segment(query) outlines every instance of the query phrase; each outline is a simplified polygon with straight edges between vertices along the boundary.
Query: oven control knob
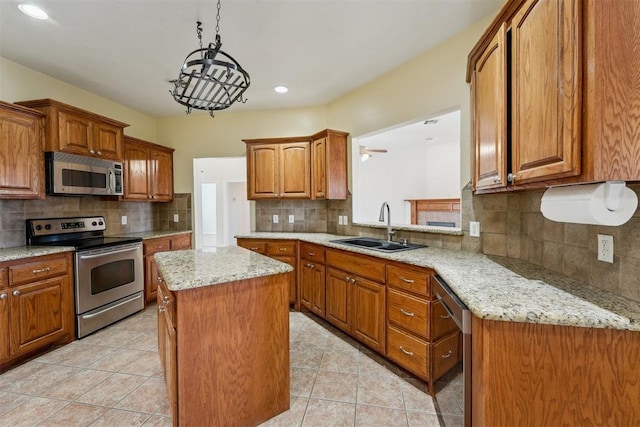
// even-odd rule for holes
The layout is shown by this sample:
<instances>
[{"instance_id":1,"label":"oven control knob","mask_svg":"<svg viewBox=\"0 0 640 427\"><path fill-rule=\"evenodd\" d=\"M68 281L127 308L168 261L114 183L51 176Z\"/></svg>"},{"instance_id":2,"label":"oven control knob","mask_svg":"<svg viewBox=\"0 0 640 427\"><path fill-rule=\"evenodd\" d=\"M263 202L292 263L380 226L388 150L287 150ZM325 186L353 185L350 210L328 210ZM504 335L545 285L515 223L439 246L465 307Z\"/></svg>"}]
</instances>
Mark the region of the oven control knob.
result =
<instances>
[{"instance_id":1,"label":"oven control knob","mask_svg":"<svg viewBox=\"0 0 640 427\"><path fill-rule=\"evenodd\" d=\"M95 222L94 220L92 223L92 226L96 226L97 224L96 220Z\"/></svg>"},{"instance_id":2,"label":"oven control knob","mask_svg":"<svg viewBox=\"0 0 640 427\"><path fill-rule=\"evenodd\" d=\"M104 223L103 221L99 221L98 224L99 225L101 226L105 224Z\"/></svg>"},{"instance_id":3,"label":"oven control knob","mask_svg":"<svg viewBox=\"0 0 640 427\"><path fill-rule=\"evenodd\" d=\"M45 227L46 230L50 230L51 229L51 225L50 224L46 224Z\"/></svg>"},{"instance_id":4,"label":"oven control knob","mask_svg":"<svg viewBox=\"0 0 640 427\"><path fill-rule=\"evenodd\" d=\"M41 230L42 228L42 226L40 225L38 225L34 228L37 230Z\"/></svg>"}]
</instances>

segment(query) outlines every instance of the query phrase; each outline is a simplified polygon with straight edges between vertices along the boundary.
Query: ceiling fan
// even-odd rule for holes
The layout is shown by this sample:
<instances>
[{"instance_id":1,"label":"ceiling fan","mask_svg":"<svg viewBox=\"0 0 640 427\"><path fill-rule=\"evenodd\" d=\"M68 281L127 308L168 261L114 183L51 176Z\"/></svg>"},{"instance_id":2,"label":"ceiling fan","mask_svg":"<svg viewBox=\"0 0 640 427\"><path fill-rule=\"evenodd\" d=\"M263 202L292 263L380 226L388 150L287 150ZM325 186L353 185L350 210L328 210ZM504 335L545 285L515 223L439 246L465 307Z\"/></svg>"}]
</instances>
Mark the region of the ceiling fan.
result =
<instances>
[{"instance_id":1,"label":"ceiling fan","mask_svg":"<svg viewBox=\"0 0 640 427\"><path fill-rule=\"evenodd\" d=\"M360 157L363 162L367 160L370 156L371 157L372 153L387 153L387 149L378 149L368 148L364 146L360 145L359 147L359 151Z\"/></svg>"}]
</instances>

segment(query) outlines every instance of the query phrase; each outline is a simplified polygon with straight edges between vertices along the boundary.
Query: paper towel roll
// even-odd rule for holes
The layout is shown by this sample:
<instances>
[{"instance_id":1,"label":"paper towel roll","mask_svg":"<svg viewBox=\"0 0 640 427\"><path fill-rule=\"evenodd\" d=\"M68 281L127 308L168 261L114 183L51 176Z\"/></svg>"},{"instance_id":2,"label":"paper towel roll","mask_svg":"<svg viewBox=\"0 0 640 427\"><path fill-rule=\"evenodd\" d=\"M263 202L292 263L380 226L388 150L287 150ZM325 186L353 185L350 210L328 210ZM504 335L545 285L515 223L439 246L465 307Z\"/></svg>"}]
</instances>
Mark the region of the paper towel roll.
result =
<instances>
[{"instance_id":1,"label":"paper towel roll","mask_svg":"<svg viewBox=\"0 0 640 427\"><path fill-rule=\"evenodd\" d=\"M541 200L541 211L544 217L553 221L561 222L613 226L618 226L624 224L632 217L638 206L638 199L635 193L621 182L614 183L602 183L547 188Z\"/></svg>"}]
</instances>

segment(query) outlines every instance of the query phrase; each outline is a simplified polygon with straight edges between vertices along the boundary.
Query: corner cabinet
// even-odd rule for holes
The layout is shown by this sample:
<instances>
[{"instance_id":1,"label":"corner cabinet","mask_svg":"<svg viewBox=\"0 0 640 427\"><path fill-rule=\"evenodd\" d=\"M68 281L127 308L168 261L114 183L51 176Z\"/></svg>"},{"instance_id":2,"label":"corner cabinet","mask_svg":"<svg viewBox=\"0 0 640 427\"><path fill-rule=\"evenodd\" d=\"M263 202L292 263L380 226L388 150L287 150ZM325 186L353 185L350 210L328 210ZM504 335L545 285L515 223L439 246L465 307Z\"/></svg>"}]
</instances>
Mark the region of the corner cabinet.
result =
<instances>
[{"instance_id":1,"label":"corner cabinet","mask_svg":"<svg viewBox=\"0 0 640 427\"><path fill-rule=\"evenodd\" d=\"M0 263L0 316L2 320L0 343L0 372L44 349L56 344L64 344L73 341L75 337L75 320L74 295L72 271L72 253L65 253L36 257Z\"/></svg>"},{"instance_id":2,"label":"corner cabinet","mask_svg":"<svg viewBox=\"0 0 640 427\"><path fill-rule=\"evenodd\" d=\"M471 82L472 97L474 160L474 187L477 192L487 192L545 187L551 185L613 180L640 181L640 149L636 141L640 138L640 110L634 90L623 89L636 80L635 72L640 66L640 54L633 49L628 34L640 32L640 21L627 18L640 15L640 3L611 0L512 0L507 2L491 25L469 55L466 81Z\"/></svg>"},{"instance_id":3,"label":"corner cabinet","mask_svg":"<svg viewBox=\"0 0 640 427\"><path fill-rule=\"evenodd\" d=\"M331 130L325 130L312 136L260 139L243 139L246 144L248 196L249 200L266 199L346 199L347 179L347 165L346 150L348 133Z\"/></svg>"},{"instance_id":4,"label":"corner cabinet","mask_svg":"<svg viewBox=\"0 0 640 427\"><path fill-rule=\"evenodd\" d=\"M42 99L38 100L16 102L16 104L42 111L46 116L46 128L45 151L60 151L73 154L118 161L122 161L123 155L123 129L130 125L51 99Z\"/></svg>"},{"instance_id":5,"label":"corner cabinet","mask_svg":"<svg viewBox=\"0 0 640 427\"><path fill-rule=\"evenodd\" d=\"M44 159L43 155L44 141L44 114L35 110L6 103L0 101L0 199L41 199L45 198L44 187Z\"/></svg>"},{"instance_id":6,"label":"corner cabinet","mask_svg":"<svg viewBox=\"0 0 640 427\"><path fill-rule=\"evenodd\" d=\"M162 202L173 201L173 149L131 137L127 136L124 139L124 194L121 200Z\"/></svg>"}]
</instances>

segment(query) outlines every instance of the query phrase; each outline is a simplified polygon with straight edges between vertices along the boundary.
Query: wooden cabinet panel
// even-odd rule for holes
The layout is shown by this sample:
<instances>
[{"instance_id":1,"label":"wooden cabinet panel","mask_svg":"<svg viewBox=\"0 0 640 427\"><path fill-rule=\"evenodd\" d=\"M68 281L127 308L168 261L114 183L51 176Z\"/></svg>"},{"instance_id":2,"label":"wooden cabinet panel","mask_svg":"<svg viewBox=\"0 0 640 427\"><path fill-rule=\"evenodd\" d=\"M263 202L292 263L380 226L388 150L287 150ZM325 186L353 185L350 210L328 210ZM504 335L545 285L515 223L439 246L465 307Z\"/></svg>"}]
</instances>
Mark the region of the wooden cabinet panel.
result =
<instances>
[{"instance_id":1,"label":"wooden cabinet panel","mask_svg":"<svg viewBox=\"0 0 640 427\"><path fill-rule=\"evenodd\" d=\"M330 129L327 129L312 136L311 169L311 195L312 199L338 199L343 200L347 198L347 143L348 133Z\"/></svg>"},{"instance_id":2,"label":"wooden cabinet panel","mask_svg":"<svg viewBox=\"0 0 640 427\"><path fill-rule=\"evenodd\" d=\"M184 250L191 249L191 233L181 234L182 235L171 236L170 241L171 250Z\"/></svg>"},{"instance_id":3,"label":"wooden cabinet panel","mask_svg":"<svg viewBox=\"0 0 640 427\"><path fill-rule=\"evenodd\" d=\"M323 137L314 140L312 144L312 162L311 166L312 174L311 180L312 186L312 197L315 199L322 199L326 198L327 191L326 158L325 152L326 150L326 142L327 138Z\"/></svg>"},{"instance_id":4,"label":"wooden cabinet panel","mask_svg":"<svg viewBox=\"0 0 640 427\"><path fill-rule=\"evenodd\" d=\"M173 200L173 149L127 136L124 139L124 195L121 200L134 200L158 202L164 202Z\"/></svg>"},{"instance_id":5,"label":"wooden cabinet panel","mask_svg":"<svg viewBox=\"0 0 640 427\"><path fill-rule=\"evenodd\" d=\"M511 143L513 159L512 169L517 183L525 183L537 180L579 175L581 170L580 154L581 80L581 13L579 0L527 0L515 15L511 22L512 40L512 139Z\"/></svg>"},{"instance_id":6,"label":"wooden cabinet panel","mask_svg":"<svg viewBox=\"0 0 640 427\"><path fill-rule=\"evenodd\" d=\"M429 345L425 342L409 335L392 326L388 326L387 331L387 338L388 342L387 349L387 356L392 360L424 379L428 379L429 353Z\"/></svg>"},{"instance_id":7,"label":"wooden cabinet panel","mask_svg":"<svg viewBox=\"0 0 640 427\"><path fill-rule=\"evenodd\" d=\"M59 147L60 151L83 155L89 154L91 149L93 136L92 131L92 121L86 116L65 111L58 111L59 135Z\"/></svg>"},{"instance_id":8,"label":"wooden cabinet panel","mask_svg":"<svg viewBox=\"0 0 640 427\"><path fill-rule=\"evenodd\" d=\"M277 198L279 193L278 179L279 151L278 146L274 144L247 144L248 198L248 199L271 198Z\"/></svg>"},{"instance_id":9,"label":"wooden cabinet panel","mask_svg":"<svg viewBox=\"0 0 640 427\"><path fill-rule=\"evenodd\" d=\"M5 287L0 287L0 364L9 360L10 354L10 343L9 336L10 338L9 297L9 290Z\"/></svg>"},{"instance_id":10,"label":"wooden cabinet panel","mask_svg":"<svg viewBox=\"0 0 640 427\"><path fill-rule=\"evenodd\" d=\"M457 364L459 359L459 333L454 333L433 344L433 375L434 379L439 378L447 372Z\"/></svg>"},{"instance_id":11,"label":"wooden cabinet panel","mask_svg":"<svg viewBox=\"0 0 640 427\"><path fill-rule=\"evenodd\" d=\"M0 161L0 198L40 199L44 198L44 161L43 157L44 139L44 115L36 111L6 103L0 101Z\"/></svg>"},{"instance_id":12,"label":"wooden cabinet panel","mask_svg":"<svg viewBox=\"0 0 640 427\"><path fill-rule=\"evenodd\" d=\"M433 340L437 340L441 337L449 333L456 331L458 328L457 326L440 301L436 300L431 302L432 317L431 315L431 336Z\"/></svg>"},{"instance_id":13,"label":"wooden cabinet panel","mask_svg":"<svg viewBox=\"0 0 640 427\"><path fill-rule=\"evenodd\" d=\"M280 198L310 198L310 142L299 142L295 143L281 144L279 147L280 151L279 156L279 193Z\"/></svg>"},{"instance_id":14,"label":"wooden cabinet panel","mask_svg":"<svg viewBox=\"0 0 640 427\"><path fill-rule=\"evenodd\" d=\"M177 408L178 401L177 390L177 341L175 319L170 316L166 308L170 305L173 309L175 305L175 299L162 283L161 283L158 289L157 299L158 313L158 347L161 363L163 370L170 412L174 420L177 420L178 413ZM171 301L169 304L165 304L166 300Z\"/></svg>"},{"instance_id":15,"label":"wooden cabinet panel","mask_svg":"<svg viewBox=\"0 0 640 427\"><path fill-rule=\"evenodd\" d=\"M503 187L507 185L507 69L506 58L505 25L503 25L491 41L485 52L478 60L472 82L472 100L474 155L474 177L475 189L481 189Z\"/></svg>"},{"instance_id":16,"label":"wooden cabinet panel","mask_svg":"<svg viewBox=\"0 0 640 427\"><path fill-rule=\"evenodd\" d=\"M388 288L388 297L387 301L388 313L388 321L400 327L416 334L426 339L429 338L429 302Z\"/></svg>"},{"instance_id":17,"label":"wooden cabinet panel","mask_svg":"<svg viewBox=\"0 0 640 427\"><path fill-rule=\"evenodd\" d=\"M26 283L30 283L37 280L42 280L51 277L68 274L69 265L65 258L53 258L44 260L36 259L31 262L27 262L23 264L10 266L8 269L9 276L9 280L12 286L16 286Z\"/></svg>"},{"instance_id":18,"label":"wooden cabinet panel","mask_svg":"<svg viewBox=\"0 0 640 427\"><path fill-rule=\"evenodd\" d=\"M143 242L143 249L144 255L152 255L158 252L163 252L171 250L171 241L168 237L166 238L157 238L145 240Z\"/></svg>"},{"instance_id":19,"label":"wooden cabinet panel","mask_svg":"<svg viewBox=\"0 0 640 427\"><path fill-rule=\"evenodd\" d=\"M431 296L430 281L430 276L433 270L421 270L411 269L407 266L402 267L391 265L387 265L386 276L386 281L388 285L426 297Z\"/></svg>"},{"instance_id":20,"label":"wooden cabinet panel","mask_svg":"<svg viewBox=\"0 0 640 427\"><path fill-rule=\"evenodd\" d=\"M293 267L294 270L288 273L289 279L289 304L295 304L296 300L296 258L288 256L270 256L270 257L277 260L288 264Z\"/></svg>"},{"instance_id":21,"label":"wooden cabinet panel","mask_svg":"<svg viewBox=\"0 0 640 427\"><path fill-rule=\"evenodd\" d=\"M270 256L296 256L296 242L288 241L272 241L267 243L267 254Z\"/></svg>"},{"instance_id":22,"label":"wooden cabinet panel","mask_svg":"<svg viewBox=\"0 0 640 427\"><path fill-rule=\"evenodd\" d=\"M301 262L300 299L300 304L303 305L312 312L320 317L325 318L325 266L320 264L311 262L303 259Z\"/></svg>"},{"instance_id":23,"label":"wooden cabinet panel","mask_svg":"<svg viewBox=\"0 0 640 427\"><path fill-rule=\"evenodd\" d=\"M315 279L312 269L316 266L306 260L301 260L300 265L300 292L299 297L300 301L300 305L306 308L306 309L311 310L312 303L313 297L313 283Z\"/></svg>"},{"instance_id":24,"label":"wooden cabinet panel","mask_svg":"<svg viewBox=\"0 0 640 427\"><path fill-rule=\"evenodd\" d=\"M325 248L321 246L307 243L303 242L300 242L300 257L305 259L323 264L325 263Z\"/></svg>"},{"instance_id":25,"label":"wooden cabinet panel","mask_svg":"<svg viewBox=\"0 0 640 427\"><path fill-rule=\"evenodd\" d=\"M385 286L359 277L355 277L352 283L353 287L353 308L352 312L353 320L353 335L359 340L371 348L384 355L386 352L386 327L385 315L386 301Z\"/></svg>"},{"instance_id":26,"label":"wooden cabinet panel","mask_svg":"<svg viewBox=\"0 0 640 427\"><path fill-rule=\"evenodd\" d=\"M385 266L384 262L375 259L371 257L359 255L342 251L334 250L326 250L326 262L328 266L333 266L342 270L347 271L356 275L373 280L384 283L385 279Z\"/></svg>"},{"instance_id":27,"label":"wooden cabinet panel","mask_svg":"<svg viewBox=\"0 0 640 427\"><path fill-rule=\"evenodd\" d=\"M95 122L93 126L94 136L92 149L96 154L102 158L120 161L123 157L123 133L122 128L107 123Z\"/></svg>"},{"instance_id":28,"label":"wooden cabinet panel","mask_svg":"<svg viewBox=\"0 0 640 427\"><path fill-rule=\"evenodd\" d=\"M160 273L159 275L158 267L153 255L148 255L150 256L145 256L145 298L147 302L154 301L157 295L158 284L161 280Z\"/></svg>"},{"instance_id":29,"label":"wooden cabinet panel","mask_svg":"<svg viewBox=\"0 0 640 427\"><path fill-rule=\"evenodd\" d=\"M326 273L326 301L325 299L326 320L346 332L351 333L352 328L351 303L351 287L349 281L352 278L345 272L331 268L327 268Z\"/></svg>"},{"instance_id":30,"label":"wooden cabinet panel","mask_svg":"<svg viewBox=\"0 0 640 427\"><path fill-rule=\"evenodd\" d=\"M237 241L237 245L245 248L252 251L259 253L263 255L267 255L267 242L263 241L258 241L251 239L246 239L239 238Z\"/></svg>"}]
</instances>

